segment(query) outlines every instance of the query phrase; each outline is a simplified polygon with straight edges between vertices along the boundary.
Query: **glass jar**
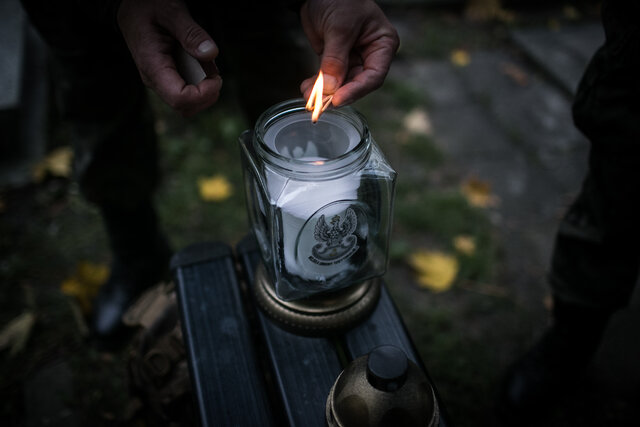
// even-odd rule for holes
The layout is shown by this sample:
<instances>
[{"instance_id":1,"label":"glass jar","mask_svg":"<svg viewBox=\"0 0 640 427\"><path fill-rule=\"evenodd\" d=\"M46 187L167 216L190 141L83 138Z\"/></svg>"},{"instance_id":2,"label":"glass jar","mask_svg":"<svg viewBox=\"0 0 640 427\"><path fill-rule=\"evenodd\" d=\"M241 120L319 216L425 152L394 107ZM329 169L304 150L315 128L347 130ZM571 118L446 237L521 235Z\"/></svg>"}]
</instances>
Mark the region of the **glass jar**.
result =
<instances>
[{"instance_id":1,"label":"glass jar","mask_svg":"<svg viewBox=\"0 0 640 427\"><path fill-rule=\"evenodd\" d=\"M252 227L268 274L273 281L277 296L285 301L304 298L323 292L335 290L382 275L386 269L396 172L392 169L371 136L363 116L350 107L331 108L323 113L317 123L312 123L303 99L282 102L265 111L257 121L253 133L246 131L240 137L248 211Z\"/></svg>"}]
</instances>

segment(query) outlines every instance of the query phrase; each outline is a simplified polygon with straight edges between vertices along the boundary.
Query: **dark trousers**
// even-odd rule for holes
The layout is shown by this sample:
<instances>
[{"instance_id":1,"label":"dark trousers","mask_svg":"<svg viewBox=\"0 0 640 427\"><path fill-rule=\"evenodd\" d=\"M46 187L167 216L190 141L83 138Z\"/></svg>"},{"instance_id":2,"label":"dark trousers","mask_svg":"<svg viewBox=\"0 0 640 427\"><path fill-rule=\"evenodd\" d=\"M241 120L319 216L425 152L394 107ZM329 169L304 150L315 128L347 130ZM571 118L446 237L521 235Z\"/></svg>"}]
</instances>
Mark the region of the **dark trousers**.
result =
<instances>
[{"instance_id":1,"label":"dark trousers","mask_svg":"<svg viewBox=\"0 0 640 427\"><path fill-rule=\"evenodd\" d=\"M627 305L637 280L640 262L640 26L637 22L638 14L630 10L639 6L614 0L604 3L602 13L606 41L592 59L579 86L573 109L575 124L588 138L591 144L588 173L580 193L561 223L556 239L550 274L550 280L554 296L563 301L610 312Z\"/></svg>"},{"instance_id":2,"label":"dark trousers","mask_svg":"<svg viewBox=\"0 0 640 427\"><path fill-rule=\"evenodd\" d=\"M158 181L157 152L153 117L141 79L114 20L114 11L102 6L108 2L23 0L23 5L30 19L49 46L53 61L53 82L61 118L69 127L70 138L74 149L74 172L84 197L100 206L109 206L133 211L143 204L148 204ZM233 75L238 84L239 101L252 123L262 111L276 102L300 96L299 84L315 71L309 50L296 34L297 17L294 12L275 8L278 2L250 0L220 2L188 1L193 18L206 28L221 50L217 63L223 77Z\"/></svg>"}]
</instances>

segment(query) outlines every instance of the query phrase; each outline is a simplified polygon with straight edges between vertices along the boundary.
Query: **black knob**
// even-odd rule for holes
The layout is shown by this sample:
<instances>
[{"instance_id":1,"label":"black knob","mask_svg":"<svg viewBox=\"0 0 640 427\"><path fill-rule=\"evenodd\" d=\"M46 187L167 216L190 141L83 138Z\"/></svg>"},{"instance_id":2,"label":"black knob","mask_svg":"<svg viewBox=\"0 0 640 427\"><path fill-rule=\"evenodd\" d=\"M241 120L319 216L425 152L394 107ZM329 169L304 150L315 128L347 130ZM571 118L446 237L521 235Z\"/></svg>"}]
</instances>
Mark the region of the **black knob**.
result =
<instances>
[{"instance_id":1,"label":"black knob","mask_svg":"<svg viewBox=\"0 0 640 427\"><path fill-rule=\"evenodd\" d=\"M397 347L389 345L384 345L376 348L369 353L367 364L367 378L370 384L377 389L382 391L391 392L398 390L404 383L407 376L408 366L408 360L406 355L402 350Z\"/></svg>"}]
</instances>

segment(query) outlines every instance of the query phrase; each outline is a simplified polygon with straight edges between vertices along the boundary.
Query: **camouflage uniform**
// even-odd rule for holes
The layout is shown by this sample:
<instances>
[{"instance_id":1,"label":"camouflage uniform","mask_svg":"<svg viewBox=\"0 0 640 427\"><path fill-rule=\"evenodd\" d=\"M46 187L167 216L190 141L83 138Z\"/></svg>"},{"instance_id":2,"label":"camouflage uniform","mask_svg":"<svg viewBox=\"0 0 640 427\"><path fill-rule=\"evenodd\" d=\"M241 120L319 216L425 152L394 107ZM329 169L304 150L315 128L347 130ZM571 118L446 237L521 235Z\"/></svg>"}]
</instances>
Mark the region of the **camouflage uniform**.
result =
<instances>
[{"instance_id":1,"label":"camouflage uniform","mask_svg":"<svg viewBox=\"0 0 640 427\"><path fill-rule=\"evenodd\" d=\"M152 116L141 80L125 44L117 29L115 18L118 1L104 0L89 2L70 0L51 2L40 0L22 0L32 22L50 47L53 60L54 85L62 120L69 123L75 155L75 173L84 195L94 203L133 207L149 199L158 181L156 144ZM302 48L291 35L292 20L296 21L295 13L277 8L280 3L256 0L234 2L188 1L193 17L209 31L221 52L217 62L224 75L232 73L240 83L238 93L240 102L251 121L271 105L282 100L300 96L299 85L303 79L312 75L315 69L309 66L309 51Z\"/></svg>"},{"instance_id":2,"label":"camouflage uniform","mask_svg":"<svg viewBox=\"0 0 640 427\"><path fill-rule=\"evenodd\" d=\"M561 223L556 240L550 276L551 286L556 298L564 302L605 311L610 313L628 304L637 279L640 260L640 187L638 181L640 166L640 53L640 27L638 20L640 5L626 0L610 0L603 3L602 16L607 41L595 54L580 83L573 107L575 124L591 141L588 173L580 194Z\"/></svg>"},{"instance_id":3,"label":"camouflage uniform","mask_svg":"<svg viewBox=\"0 0 640 427\"><path fill-rule=\"evenodd\" d=\"M111 277L95 300L92 326L97 336L112 339L121 329L121 314L140 292L163 278L166 273L170 252L169 246L159 228L152 200L159 176L157 161L158 157L153 117L145 88L124 41L117 28L116 17L119 0L98 0L94 1L66 0L51 2L43 0L22 0L23 5L32 22L49 46L52 58L54 87L61 120L68 125L70 138L74 151L74 173L83 195L99 207L106 227L113 256ZM280 3L257 0L243 0L233 2L187 1L193 17L208 31L220 49L217 65L224 75L234 74L239 84L238 97L250 120L254 121L261 112L276 102L300 96L299 83L315 72L309 60L310 50L301 48L300 38L292 37L292 24L298 21L294 11L279 9Z\"/></svg>"}]
</instances>

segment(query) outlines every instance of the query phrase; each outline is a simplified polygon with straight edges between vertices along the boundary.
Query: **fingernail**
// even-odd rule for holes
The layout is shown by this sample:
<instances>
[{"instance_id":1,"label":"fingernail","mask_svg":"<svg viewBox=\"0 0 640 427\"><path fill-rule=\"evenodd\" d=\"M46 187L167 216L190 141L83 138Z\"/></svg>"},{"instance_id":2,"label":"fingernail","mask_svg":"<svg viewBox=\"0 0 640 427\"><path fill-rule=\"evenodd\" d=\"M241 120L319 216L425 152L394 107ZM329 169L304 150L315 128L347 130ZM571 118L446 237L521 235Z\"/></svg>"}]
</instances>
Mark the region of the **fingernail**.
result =
<instances>
[{"instance_id":1,"label":"fingernail","mask_svg":"<svg viewBox=\"0 0 640 427\"><path fill-rule=\"evenodd\" d=\"M211 41L209 40L205 40L207 41L204 41L198 46L197 51L202 54L206 54L213 50L215 48L215 44Z\"/></svg>"},{"instance_id":2,"label":"fingernail","mask_svg":"<svg viewBox=\"0 0 640 427\"><path fill-rule=\"evenodd\" d=\"M336 78L330 75L325 75L324 80L324 88L323 92L328 93L334 93L338 88L338 82Z\"/></svg>"}]
</instances>

